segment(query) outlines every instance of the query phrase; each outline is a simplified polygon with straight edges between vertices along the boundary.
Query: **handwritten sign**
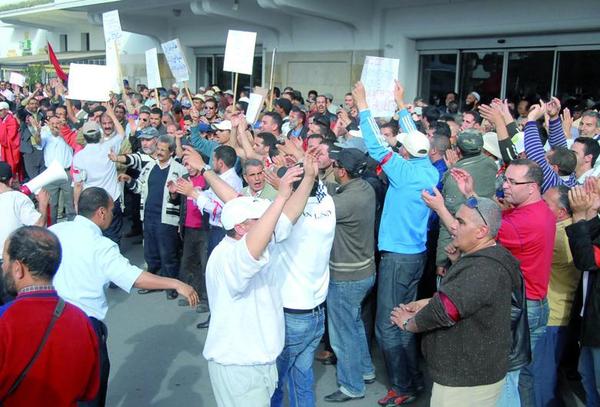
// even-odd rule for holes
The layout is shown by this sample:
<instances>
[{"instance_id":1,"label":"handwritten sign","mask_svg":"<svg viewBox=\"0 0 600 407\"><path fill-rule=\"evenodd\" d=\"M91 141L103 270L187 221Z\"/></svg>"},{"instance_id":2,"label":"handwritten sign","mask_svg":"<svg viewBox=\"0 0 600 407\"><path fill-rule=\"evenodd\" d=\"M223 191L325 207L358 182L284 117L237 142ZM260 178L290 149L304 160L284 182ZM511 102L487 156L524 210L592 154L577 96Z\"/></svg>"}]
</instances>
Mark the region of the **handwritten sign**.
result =
<instances>
[{"instance_id":1,"label":"handwritten sign","mask_svg":"<svg viewBox=\"0 0 600 407\"><path fill-rule=\"evenodd\" d=\"M175 39L161 44L166 59L170 69L177 82L184 82L189 81L189 70L183 49L178 39Z\"/></svg>"},{"instance_id":2,"label":"handwritten sign","mask_svg":"<svg viewBox=\"0 0 600 407\"><path fill-rule=\"evenodd\" d=\"M226 45L224 60L223 71L234 72L250 75L252 74L256 39L257 33L255 32L250 32L229 30Z\"/></svg>"},{"instance_id":3,"label":"handwritten sign","mask_svg":"<svg viewBox=\"0 0 600 407\"><path fill-rule=\"evenodd\" d=\"M77 64L71 63L69 70L69 85L67 98L79 100L104 102L109 100L109 96L112 78L110 68L104 65L97 65Z\"/></svg>"},{"instance_id":4,"label":"handwritten sign","mask_svg":"<svg viewBox=\"0 0 600 407\"><path fill-rule=\"evenodd\" d=\"M21 74L14 72L10 72L9 81L10 84L12 84L16 85L20 87L23 87L25 83L26 77Z\"/></svg>"},{"instance_id":5,"label":"handwritten sign","mask_svg":"<svg viewBox=\"0 0 600 407\"><path fill-rule=\"evenodd\" d=\"M367 100L370 109L373 117L392 117L396 109L396 105L393 94L394 86L394 80L398 78L399 60L396 59L366 56L361 76L361 80L365 87Z\"/></svg>"},{"instance_id":6,"label":"handwritten sign","mask_svg":"<svg viewBox=\"0 0 600 407\"><path fill-rule=\"evenodd\" d=\"M161 79L159 70L157 50L156 48L153 48L145 51L146 63L147 76L148 88L158 88L162 87Z\"/></svg>"},{"instance_id":7,"label":"handwritten sign","mask_svg":"<svg viewBox=\"0 0 600 407\"><path fill-rule=\"evenodd\" d=\"M113 11L106 12L102 14L103 25L105 40L106 44L112 41L119 41L123 36L118 10L111 10Z\"/></svg>"}]
</instances>

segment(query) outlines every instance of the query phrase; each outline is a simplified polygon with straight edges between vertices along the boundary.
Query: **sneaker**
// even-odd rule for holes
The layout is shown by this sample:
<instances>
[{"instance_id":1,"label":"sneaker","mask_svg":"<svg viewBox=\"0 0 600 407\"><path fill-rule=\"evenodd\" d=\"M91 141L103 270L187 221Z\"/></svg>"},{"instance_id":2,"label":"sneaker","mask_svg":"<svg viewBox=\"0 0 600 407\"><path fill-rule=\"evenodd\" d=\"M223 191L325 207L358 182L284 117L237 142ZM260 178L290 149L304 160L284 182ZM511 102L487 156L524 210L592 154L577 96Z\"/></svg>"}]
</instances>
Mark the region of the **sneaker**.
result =
<instances>
[{"instance_id":1,"label":"sneaker","mask_svg":"<svg viewBox=\"0 0 600 407\"><path fill-rule=\"evenodd\" d=\"M415 401L417 396L413 395L401 395L395 399L391 405L393 406L397 406L411 403Z\"/></svg>"},{"instance_id":2,"label":"sneaker","mask_svg":"<svg viewBox=\"0 0 600 407\"><path fill-rule=\"evenodd\" d=\"M385 396L377 401L378 404L382 406L383 406L393 405L389 403L393 403L395 399L399 397L399 395L392 389L390 389Z\"/></svg>"}]
</instances>

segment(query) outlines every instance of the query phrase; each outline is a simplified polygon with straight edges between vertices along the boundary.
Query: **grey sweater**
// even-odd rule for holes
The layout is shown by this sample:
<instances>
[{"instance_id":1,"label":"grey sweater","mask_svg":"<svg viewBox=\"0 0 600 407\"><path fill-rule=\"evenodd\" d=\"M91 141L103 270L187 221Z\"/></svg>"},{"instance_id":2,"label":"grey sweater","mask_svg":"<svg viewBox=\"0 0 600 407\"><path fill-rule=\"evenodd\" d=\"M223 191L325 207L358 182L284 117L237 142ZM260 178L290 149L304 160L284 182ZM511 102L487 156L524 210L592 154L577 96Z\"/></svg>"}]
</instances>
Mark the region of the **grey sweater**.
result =
<instances>
[{"instance_id":1,"label":"grey sweater","mask_svg":"<svg viewBox=\"0 0 600 407\"><path fill-rule=\"evenodd\" d=\"M460 317L456 323L448 315L439 294L435 294L430 303L415 316L415 322L419 331L424 332L422 346L425 359L433 381L442 385L456 387L485 385L495 383L502 379L508 371L508 359L512 343L511 328L511 292L520 286L518 261L503 246L497 245L464 256L447 271L439 290L457 307Z\"/></svg>"},{"instance_id":2,"label":"grey sweater","mask_svg":"<svg viewBox=\"0 0 600 407\"><path fill-rule=\"evenodd\" d=\"M374 188L366 181L357 177L346 184L338 187L336 192L332 196L335 204L336 222L335 235L331 253L329 265L332 279L339 281L355 281L364 279L375 273L374 249L375 211L376 202Z\"/></svg>"}]
</instances>

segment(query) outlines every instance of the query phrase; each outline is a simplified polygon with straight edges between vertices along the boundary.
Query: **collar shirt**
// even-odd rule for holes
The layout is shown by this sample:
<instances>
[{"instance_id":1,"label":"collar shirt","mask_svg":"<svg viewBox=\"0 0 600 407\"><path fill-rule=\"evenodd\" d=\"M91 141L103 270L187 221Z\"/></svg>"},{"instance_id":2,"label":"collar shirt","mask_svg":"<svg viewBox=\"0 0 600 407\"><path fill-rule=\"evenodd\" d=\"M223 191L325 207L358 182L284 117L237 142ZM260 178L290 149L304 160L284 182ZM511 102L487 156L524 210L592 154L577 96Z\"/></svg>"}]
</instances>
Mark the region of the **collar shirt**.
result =
<instances>
[{"instance_id":1,"label":"collar shirt","mask_svg":"<svg viewBox=\"0 0 600 407\"><path fill-rule=\"evenodd\" d=\"M327 295L330 275L329 262L335 231L336 221L335 206L332 198L321 185L316 197L309 197L305 209L293 227L288 238L274 246L273 253L273 258L269 266L276 272L281 290L284 307L292 309L309 310L323 303Z\"/></svg>"},{"instance_id":2,"label":"collar shirt","mask_svg":"<svg viewBox=\"0 0 600 407\"><path fill-rule=\"evenodd\" d=\"M36 209L32 201L24 194L18 191L7 191L0 194L0 212L1 216L0 227L0 243L4 248L4 243L6 239L13 231L22 226L27 225L33 225L40 219L41 215Z\"/></svg>"},{"instance_id":3,"label":"collar shirt","mask_svg":"<svg viewBox=\"0 0 600 407\"><path fill-rule=\"evenodd\" d=\"M128 259L121 255L117 244L102 235L101 229L93 222L83 216L76 216L73 221L59 223L52 226L48 229L56 234L62 247L62 261L53 281L54 286L61 297L83 310L88 316L101 320L105 318L108 308L105 290L111 281L128 293L142 272L139 268L131 264Z\"/></svg>"},{"instance_id":4,"label":"collar shirt","mask_svg":"<svg viewBox=\"0 0 600 407\"><path fill-rule=\"evenodd\" d=\"M276 283L277 269L266 267L270 259L270 253L277 245L274 238L258 261L249 253L245 236L238 241L226 235L212 253L206 266L206 285L211 311L211 321L202 355L207 359L223 365L257 365L274 363L284 346L285 328L281 295ZM284 214L279 219L274 235L278 238L285 238L293 226Z\"/></svg>"},{"instance_id":5,"label":"collar shirt","mask_svg":"<svg viewBox=\"0 0 600 407\"><path fill-rule=\"evenodd\" d=\"M48 167L54 161L56 161L65 169L70 167L73 159L73 150L60 135L55 136L50 132L49 128L46 126L41 129L41 146L43 150L44 160L45 166Z\"/></svg>"},{"instance_id":6,"label":"collar shirt","mask_svg":"<svg viewBox=\"0 0 600 407\"><path fill-rule=\"evenodd\" d=\"M118 187L116 164L108 159L108 155L111 151L118 152L120 148L123 137L116 136L102 142L91 144L87 144L81 151L74 155L73 161L74 173L74 178L76 182L83 181L83 189L94 186L104 188L112 198L115 202L121 196L121 188Z\"/></svg>"}]
</instances>

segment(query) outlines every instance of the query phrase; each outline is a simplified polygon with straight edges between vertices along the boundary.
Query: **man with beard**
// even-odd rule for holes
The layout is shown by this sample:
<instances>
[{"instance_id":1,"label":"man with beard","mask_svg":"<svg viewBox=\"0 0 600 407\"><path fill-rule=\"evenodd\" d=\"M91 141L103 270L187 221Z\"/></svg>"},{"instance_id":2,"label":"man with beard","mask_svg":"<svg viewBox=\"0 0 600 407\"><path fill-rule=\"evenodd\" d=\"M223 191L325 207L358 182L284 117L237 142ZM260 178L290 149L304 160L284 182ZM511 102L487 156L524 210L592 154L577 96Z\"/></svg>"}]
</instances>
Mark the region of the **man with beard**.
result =
<instances>
[{"instance_id":1,"label":"man with beard","mask_svg":"<svg viewBox=\"0 0 600 407\"><path fill-rule=\"evenodd\" d=\"M62 255L60 243L54 234L43 228L35 226L24 226L13 232L4 244L2 272L6 287L11 294L16 295L16 300L0 308L0 358L4 367L0 370L0 402L5 406L51 405L74 406L77 402L91 399L97 394L99 386L99 356L96 335L88 318L81 310L59 298L52 284L52 280L61 262Z\"/></svg>"}]
</instances>

